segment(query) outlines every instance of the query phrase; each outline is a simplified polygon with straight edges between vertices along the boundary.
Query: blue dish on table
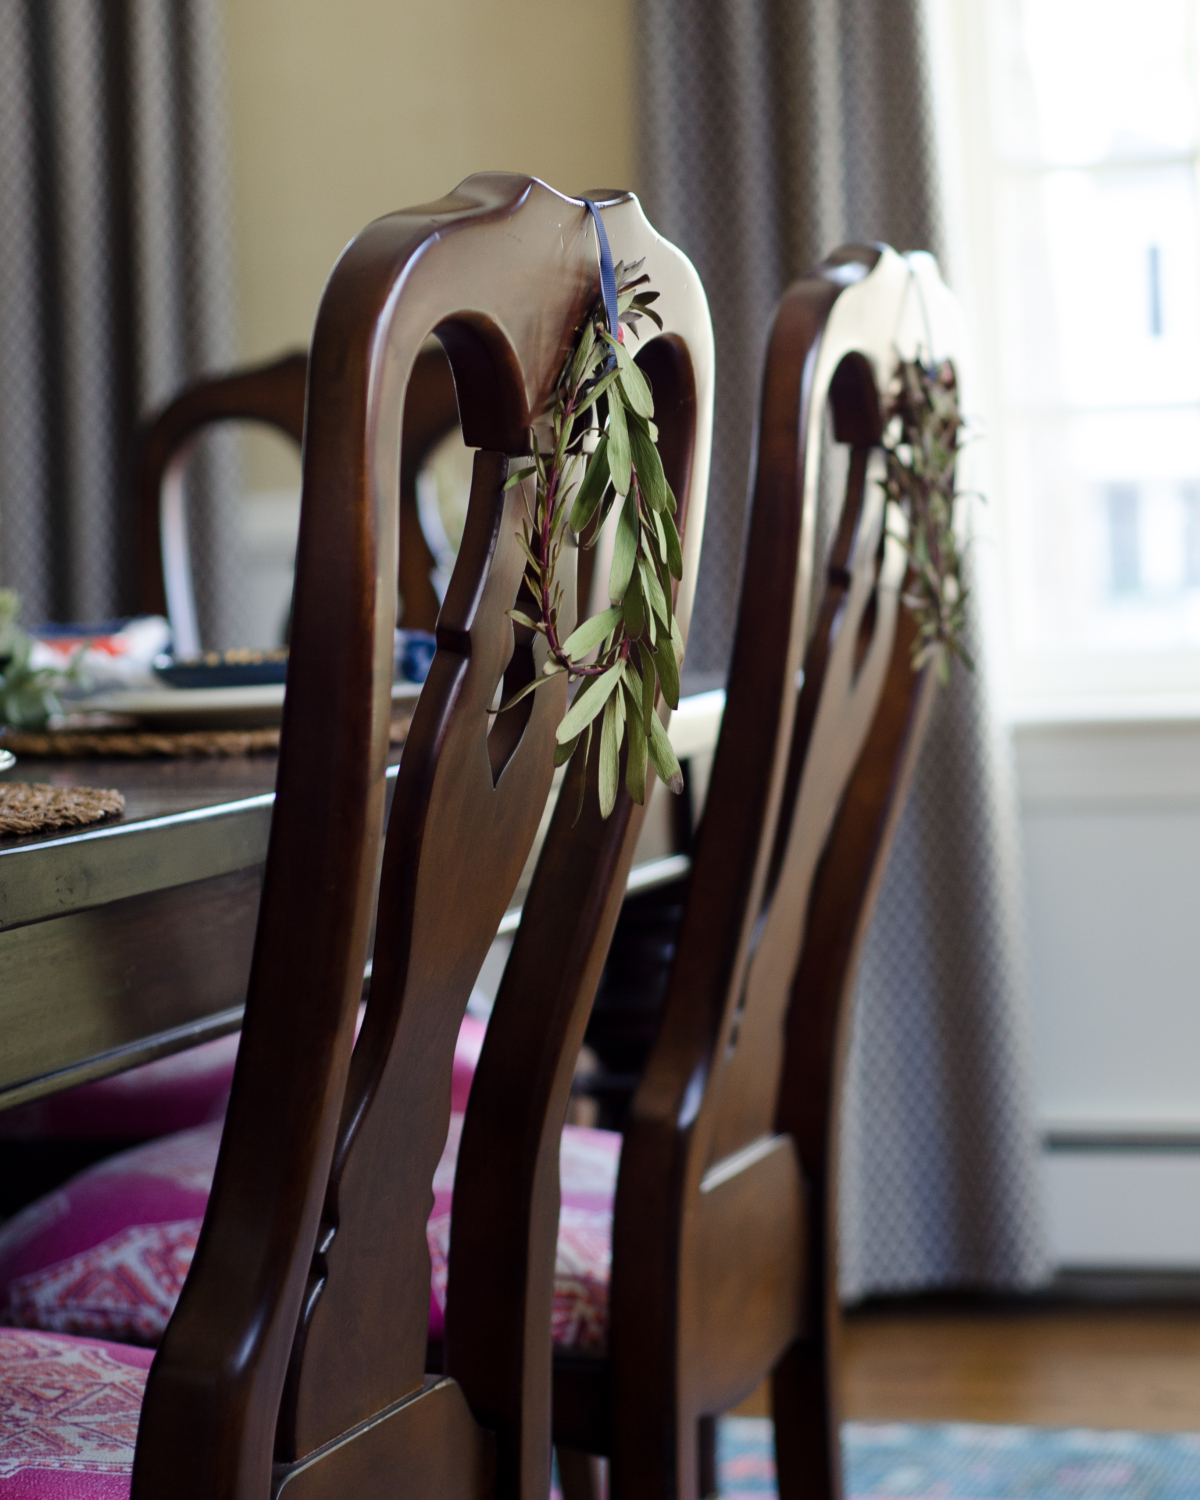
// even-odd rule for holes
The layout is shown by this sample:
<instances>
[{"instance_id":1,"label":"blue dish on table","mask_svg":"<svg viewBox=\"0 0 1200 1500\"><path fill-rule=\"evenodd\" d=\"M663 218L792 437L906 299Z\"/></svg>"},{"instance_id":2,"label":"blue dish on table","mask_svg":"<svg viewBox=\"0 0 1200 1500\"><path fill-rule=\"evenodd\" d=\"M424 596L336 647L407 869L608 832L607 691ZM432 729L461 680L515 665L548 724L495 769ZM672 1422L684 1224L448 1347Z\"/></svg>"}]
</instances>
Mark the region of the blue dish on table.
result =
<instances>
[{"instance_id":1,"label":"blue dish on table","mask_svg":"<svg viewBox=\"0 0 1200 1500\"><path fill-rule=\"evenodd\" d=\"M155 674L172 687L182 689L209 689L283 684L286 680L288 653L286 648L268 651L234 650L221 653L208 652L199 657L180 660L164 654L154 661ZM436 647L435 637L429 632L397 630L395 644L395 680L421 684L427 677Z\"/></svg>"},{"instance_id":2,"label":"blue dish on table","mask_svg":"<svg viewBox=\"0 0 1200 1500\"><path fill-rule=\"evenodd\" d=\"M413 630L397 630L395 646L395 675L397 679L415 683L423 683L427 678L436 648L436 637L431 633Z\"/></svg>"},{"instance_id":3,"label":"blue dish on table","mask_svg":"<svg viewBox=\"0 0 1200 1500\"><path fill-rule=\"evenodd\" d=\"M179 661L169 656L159 656L154 663L155 674L172 687L183 689L209 689L283 684L286 680L287 650L261 652L241 650L222 653L210 652L200 657Z\"/></svg>"}]
</instances>

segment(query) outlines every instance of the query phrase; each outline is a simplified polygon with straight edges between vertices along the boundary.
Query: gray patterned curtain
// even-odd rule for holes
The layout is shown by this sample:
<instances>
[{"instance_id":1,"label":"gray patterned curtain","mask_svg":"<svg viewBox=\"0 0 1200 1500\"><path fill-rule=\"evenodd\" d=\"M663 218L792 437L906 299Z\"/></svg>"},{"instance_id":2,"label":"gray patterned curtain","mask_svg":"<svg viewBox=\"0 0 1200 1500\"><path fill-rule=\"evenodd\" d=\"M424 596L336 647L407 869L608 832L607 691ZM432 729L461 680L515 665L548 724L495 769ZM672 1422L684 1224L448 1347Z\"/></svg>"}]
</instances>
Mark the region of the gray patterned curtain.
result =
<instances>
[{"instance_id":1,"label":"gray patterned curtain","mask_svg":"<svg viewBox=\"0 0 1200 1500\"><path fill-rule=\"evenodd\" d=\"M944 1286L1021 1287L1039 1281L1046 1268L1025 1030L1025 985L1010 750L990 719L983 668L974 677L958 669L939 698L860 966L842 1126L841 1271L844 1297ZM900 249L945 250L921 0L639 0L641 187L651 221L693 258L709 293L717 346L717 408L711 489L689 661L691 671L723 671L729 655L737 596L748 463L762 357L770 316L785 285L842 243L884 240Z\"/></svg>"},{"instance_id":2,"label":"gray patterned curtain","mask_svg":"<svg viewBox=\"0 0 1200 1500\"><path fill-rule=\"evenodd\" d=\"M19 588L26 620L100 620L137 607L137 565L128 466L130 437L137 419L196 374L230 364L235 354L226 170L220 0L0 0L0 583ZM193 470L190 499L200 612L206 639L222 644L232 628L227 530L231 450L213 444Z\"/></svg>"}]
</instances>

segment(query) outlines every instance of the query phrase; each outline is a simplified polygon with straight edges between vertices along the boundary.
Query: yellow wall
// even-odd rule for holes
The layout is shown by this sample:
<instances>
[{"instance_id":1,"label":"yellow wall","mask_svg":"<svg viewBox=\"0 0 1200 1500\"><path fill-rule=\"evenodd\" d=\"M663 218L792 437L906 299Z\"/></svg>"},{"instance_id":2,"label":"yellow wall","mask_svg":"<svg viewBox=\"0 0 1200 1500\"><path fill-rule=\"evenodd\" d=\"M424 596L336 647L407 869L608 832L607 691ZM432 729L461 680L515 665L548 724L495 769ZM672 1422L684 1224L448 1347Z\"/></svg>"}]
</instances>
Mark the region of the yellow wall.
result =
<instances>
[{"instance_id":1,"label":"yellow wall","mask_svg":"<svg viewBox=\"0 0 1200 1500\"><path fill-rule=\"evenodd\" d=\"M440 197L473 171L493 169L529 171L563 190L633 186L631 0L226 0L236 245L242 355L261 358L290 345L307 344L323 281L345 243L370 220L391 209Z\"/></svg>"}]
</instances>

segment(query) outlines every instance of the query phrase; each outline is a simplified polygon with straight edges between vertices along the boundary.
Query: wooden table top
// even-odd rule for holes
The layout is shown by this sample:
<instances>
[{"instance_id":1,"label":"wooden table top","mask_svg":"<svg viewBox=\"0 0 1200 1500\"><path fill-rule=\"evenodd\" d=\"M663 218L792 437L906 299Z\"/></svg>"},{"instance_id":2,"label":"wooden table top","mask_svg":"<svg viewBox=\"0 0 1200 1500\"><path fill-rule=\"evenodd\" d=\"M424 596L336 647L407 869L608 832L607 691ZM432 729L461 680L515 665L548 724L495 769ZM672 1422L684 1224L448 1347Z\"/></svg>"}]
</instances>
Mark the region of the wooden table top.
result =
<instances>
[{"instance_id":1,"label":"wooden table top","mask_svg":"<svg viewBox=\"0 0 1200 1500\"><path fill-rule=\"evenodd\" d=\"M206 760L41 760L25 757L0 780L114 788L125 796L125 815L91 827L0 839L0 930L67 914L124 897L212 876L260 862L264 858L274 795L275 755Z\"/></svg>"},{"instance_id":2,"label":"wooden table top","mask_svg":"<svg viewBox=\"0 0 1200 1500\"><path fill-rule=\"evenodd\" d=\"M270 827L277 759L272 755L207 760L40 760L23 756L0 780L117 788L127 800L123 817L87 828L0 840L0 1108L190 1046L239 1026ZM659 794L650 807L628 888L642 890L685 873L689 862L673 832L671 799ZM715 743L720 717L719 694L683 703L671 730L681 758L703 753ZM499 931L514 931L536 855L535 849ZM389 766L389 803L398 765Z\"/></svg>"}]
</instances>

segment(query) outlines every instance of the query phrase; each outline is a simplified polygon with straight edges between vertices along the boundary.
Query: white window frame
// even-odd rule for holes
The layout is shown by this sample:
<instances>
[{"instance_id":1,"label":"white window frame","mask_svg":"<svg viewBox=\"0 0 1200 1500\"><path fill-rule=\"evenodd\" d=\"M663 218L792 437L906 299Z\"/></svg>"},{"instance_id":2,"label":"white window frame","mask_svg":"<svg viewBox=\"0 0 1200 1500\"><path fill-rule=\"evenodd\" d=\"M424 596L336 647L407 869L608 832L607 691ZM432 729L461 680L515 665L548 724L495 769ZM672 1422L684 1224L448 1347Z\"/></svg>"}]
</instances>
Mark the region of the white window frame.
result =
<instances>
[{"instance_id":1,"label":"white window frame","mask_svg":"<svg viewBox=\"0 0 1200 1500\"><path fill-rule=\"evenodd\" d=\"M1013 477L1006 470L1006 441L1013 412L1002 384L996 200L1000 175L1013 169L998 162L992 133L988 9L997 0L927 0L941 171L947 206L947 277L963 302L971 352L964 382L968 412L980 418L983 440L972 460L969 482L983 491L987 503L975 506L975 553L1001 713L1012 722L1200 720L1200 646L1150 650L1092 651L1029 649L1020 643L1017 625L1021 591L1032 586L1023 568L1022 507L1009 502ZM1200 177L1200 145L1191 156Z\"/></svg>"}]
</instances>

